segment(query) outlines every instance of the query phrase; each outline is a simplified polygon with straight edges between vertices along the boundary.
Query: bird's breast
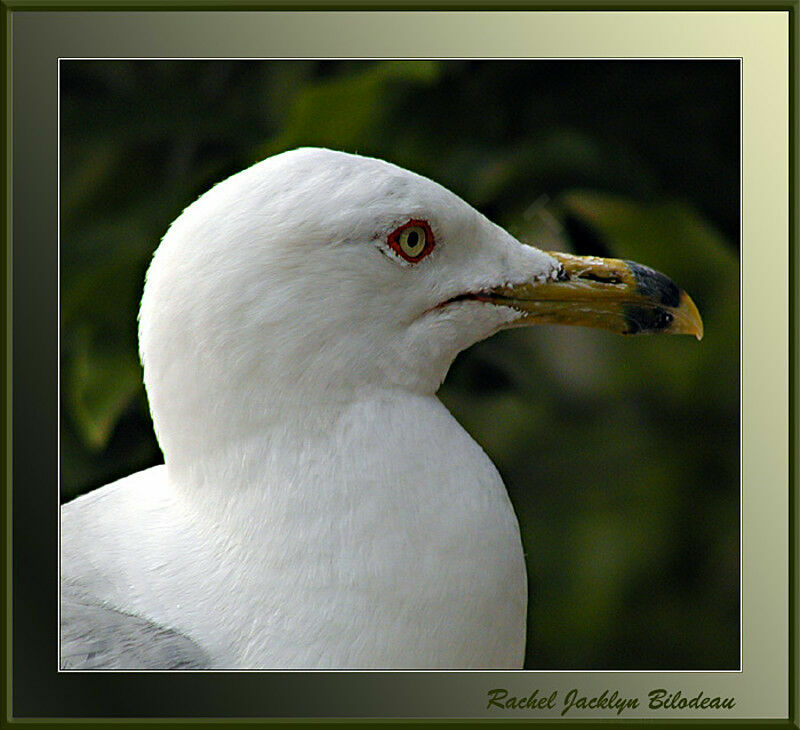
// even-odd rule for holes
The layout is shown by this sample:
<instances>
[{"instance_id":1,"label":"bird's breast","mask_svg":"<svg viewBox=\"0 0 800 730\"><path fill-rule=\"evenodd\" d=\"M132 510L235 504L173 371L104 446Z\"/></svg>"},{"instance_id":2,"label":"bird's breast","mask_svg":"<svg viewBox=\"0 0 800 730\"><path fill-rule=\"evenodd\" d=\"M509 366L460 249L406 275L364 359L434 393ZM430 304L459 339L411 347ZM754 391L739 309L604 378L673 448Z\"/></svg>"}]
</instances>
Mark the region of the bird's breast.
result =
<instances>
[{"instance_id":1,"label":"bird's breast","mask_svg":"<svg viewBox=\"0 0 800 730\"><path fill-rule=\"evenodd\" d=\"M260 552L240 562L243 582L261 584L246 609L257 618L246 636L238 636L238 652L244 664L279 667L334 668L520 668L525 642L526 577L517 521L504 486L493 464L436 399L410 398L403 402L390 399L354 404L321 439L306 436L302 452L288 453L283 447L270 460L272 496L264 501L266 513L253 539Z\"/></svg>"}]
</instances>

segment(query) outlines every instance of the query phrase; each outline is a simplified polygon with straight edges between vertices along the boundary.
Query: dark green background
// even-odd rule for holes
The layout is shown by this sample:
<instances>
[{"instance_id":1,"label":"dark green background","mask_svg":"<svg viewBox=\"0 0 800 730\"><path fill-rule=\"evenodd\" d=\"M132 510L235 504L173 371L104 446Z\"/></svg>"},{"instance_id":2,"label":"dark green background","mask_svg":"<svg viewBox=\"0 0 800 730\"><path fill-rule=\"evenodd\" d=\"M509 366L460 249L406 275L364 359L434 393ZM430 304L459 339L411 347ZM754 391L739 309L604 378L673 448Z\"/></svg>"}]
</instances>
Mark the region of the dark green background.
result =
<instances>
[{"instance_id":1,"label":"dark green background","mask_svg":"<svg viewBox=\"0 0 800 730\"><path fill-rule=\"evenodd\" d=\"M269 154L308 144L379 156L446 185L525 242L547 248L634 259L662 270L690 292L704 317L707 337L700 343L685 337L624 338L589 330L545 327L502 333L460 355L440 392L442 399L493 459L504 477L521 522L531 586L528 669L734 669L739 665L739 265L739 63L734 61L372 62L340 61L61 61L61 475L64 500L159 461L136 355L136 312L149 257L172 219L209 186Z\"/></svg>"}]
</instances>

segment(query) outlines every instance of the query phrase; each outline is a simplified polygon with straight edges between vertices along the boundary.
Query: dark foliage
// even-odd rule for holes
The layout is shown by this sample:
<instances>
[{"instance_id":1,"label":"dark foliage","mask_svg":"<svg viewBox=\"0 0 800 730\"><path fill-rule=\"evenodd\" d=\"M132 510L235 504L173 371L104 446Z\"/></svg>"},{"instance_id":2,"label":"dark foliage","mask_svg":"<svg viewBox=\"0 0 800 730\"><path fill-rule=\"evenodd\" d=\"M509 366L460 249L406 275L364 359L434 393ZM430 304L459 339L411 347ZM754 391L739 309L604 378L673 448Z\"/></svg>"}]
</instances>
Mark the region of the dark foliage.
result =
<instances>
[{"instance_id":1,"label":"dark foliage","mask_svg":"<svg viewBox=\"0 0 800 730\"><path fill-rule=\"evenodd\" d=\"M440 393L443 400L492 457L505 479L521 521L530 577L529 668L736 669L739 659L739 266L739 69L736 61L334 62L150 62L66 61L61 64L62 152L62 381L61 468L64 500L160 461L141 381L136 345L136 316L145 270L162 234L182 209L214 183L267 155L301 145L327 146L381 157L442 182L524 241L545 248L633 259L665 272L691 293L705 318L706 338L621 338L601 332L543 327L503 333L460 355Z\"/></svg>"}]
</instances>

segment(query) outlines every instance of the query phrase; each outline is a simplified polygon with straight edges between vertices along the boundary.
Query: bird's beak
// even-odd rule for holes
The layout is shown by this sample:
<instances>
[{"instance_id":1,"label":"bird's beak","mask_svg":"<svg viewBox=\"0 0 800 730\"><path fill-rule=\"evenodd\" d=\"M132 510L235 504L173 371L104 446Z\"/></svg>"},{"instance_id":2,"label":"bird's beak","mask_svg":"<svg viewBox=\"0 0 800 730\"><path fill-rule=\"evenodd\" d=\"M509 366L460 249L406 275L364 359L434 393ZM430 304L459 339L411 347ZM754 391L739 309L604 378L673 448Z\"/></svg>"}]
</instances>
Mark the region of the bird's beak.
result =
<instances>
[{"instance_id":1,"label":"bird's beak","mask_svg":"<svg viewBox=\"0 0 800 730\"><path fill-rule=\"evenodd\" d=\"M555 252L549 252L562 266L556 278L547 281L497 287L490 294L493 303L512 307L524 314L510 326L542 323L585 326L609 330L621 334L663 333L668 334L694 334L699 341L703 336L703 323L697 308L691 298L666 276L654 270L631 261L578 256Z\"/></svg>"}]
</instances>

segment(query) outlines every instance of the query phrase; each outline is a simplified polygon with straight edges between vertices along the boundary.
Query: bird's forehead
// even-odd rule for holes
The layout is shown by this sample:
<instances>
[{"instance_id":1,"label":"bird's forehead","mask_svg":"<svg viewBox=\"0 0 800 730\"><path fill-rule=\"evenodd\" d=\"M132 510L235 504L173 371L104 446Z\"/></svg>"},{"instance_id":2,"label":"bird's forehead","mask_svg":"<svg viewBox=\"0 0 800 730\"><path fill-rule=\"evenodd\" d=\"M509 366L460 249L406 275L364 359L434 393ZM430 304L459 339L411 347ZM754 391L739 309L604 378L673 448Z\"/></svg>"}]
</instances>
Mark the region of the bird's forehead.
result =
<instances>
[{"instance_id":1,"label":"bird's forehead","mask_svg":"<svg viewBox=\"0 0 800 730\"><path fill-rule=\"evenodd\" d=\"M308 151L307 154L288 159L288 176L298 192L313 196L317 203L315 210L323 217L331 220L360 218L366 223L408 214L438 216L445 218L471 213L471 207L454 194L434 181L381 160L325 151ZM308 215L308 207L302 213Z\"/></svg>"},{"instance_id":2,"label":"bird's forehead","mask_svg":"<svg viewBox=\"0 0 800 730\"><path fill-rule=\"evenodd\" d=\"M355 165L344 175L334 181L333 188L342 193L342 197L362 205L366 204L377 210L383 208L389 210L407 208L421 209L426 208L433 210L450 207L457 200L467 207L458 197L438 184L424 177L379 161L365 160L374 164Z\"/></svg>"},{"instance_id":3,"label":"bird's forehead","mask_svg":"<svg viewBox=\"0 0 800 730\"><path fill-rule=\"evenodd\" d=\"M196 248L200 240L208 251L225 250L225 255L260 259L269 251L285 261L307 254L310 249L333 250L331 244L384 240L397 227L413 219L423 219L429 222L439 242L460 237L481 224L482 216L459 197L434 181L380 160L326 150L308 149L285 153L261 162L220 184L200 198L173 226L172 238L180 238Z\"/></svg>"}]
</instances>

